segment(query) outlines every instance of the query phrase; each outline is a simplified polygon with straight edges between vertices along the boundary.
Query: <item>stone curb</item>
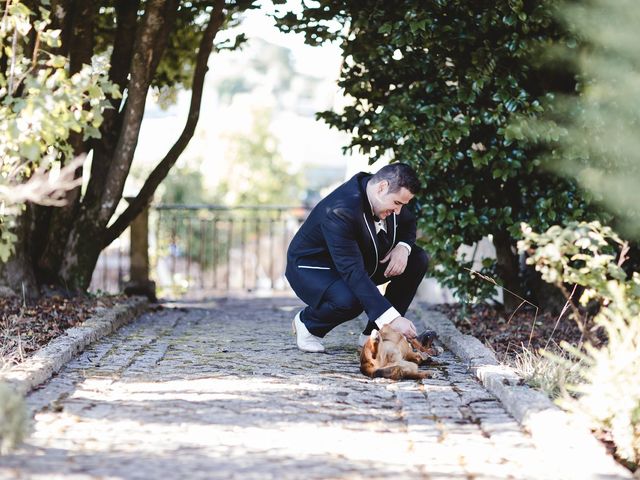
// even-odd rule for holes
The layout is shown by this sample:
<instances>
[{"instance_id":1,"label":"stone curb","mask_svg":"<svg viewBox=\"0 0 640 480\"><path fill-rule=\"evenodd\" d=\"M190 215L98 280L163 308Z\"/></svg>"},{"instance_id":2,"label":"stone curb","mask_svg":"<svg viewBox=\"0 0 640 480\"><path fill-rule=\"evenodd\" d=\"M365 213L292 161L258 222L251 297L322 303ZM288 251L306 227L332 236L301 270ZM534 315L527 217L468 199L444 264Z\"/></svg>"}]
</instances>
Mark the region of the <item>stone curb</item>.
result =
<instances>
[{"instance_id":1,"label":"stone curb","mask_svg":"<svg viewBox=\"0 0 640 480\"><path fill-rule=\"evenodd\" d=\"M593 437L587 426L555 406L547 396L523 384L519 376L509 367L500 364L493 353L474 337L462 334L445 315L426 306L416 309L417 316L422 319L427 329L434 330L443 344L466 364L488 391L498 398L508 412L527 430L538 447L548 453L549 460L558 463L558 468L571 478L582 479L633 479L632 474L613 460L602 445Z\"/></svg>"},{"instance_id":2,"label":"stone curb","mask_svg":"<svg viewBox=\"0 0 640 480\"><path fill-rule=\"evenodd\" d=\"M111 308L104 307L96 309L96 312L79 326L68 329L64 334L54 339L48 344L22 363L0 373L0 382L5 382L21 395L25 395L35 387L45 382L75 356L96 340L116 330L125 324L130 322L148 308L148 302L146 297L133 297Z\"/></svg>"}]
</instances>

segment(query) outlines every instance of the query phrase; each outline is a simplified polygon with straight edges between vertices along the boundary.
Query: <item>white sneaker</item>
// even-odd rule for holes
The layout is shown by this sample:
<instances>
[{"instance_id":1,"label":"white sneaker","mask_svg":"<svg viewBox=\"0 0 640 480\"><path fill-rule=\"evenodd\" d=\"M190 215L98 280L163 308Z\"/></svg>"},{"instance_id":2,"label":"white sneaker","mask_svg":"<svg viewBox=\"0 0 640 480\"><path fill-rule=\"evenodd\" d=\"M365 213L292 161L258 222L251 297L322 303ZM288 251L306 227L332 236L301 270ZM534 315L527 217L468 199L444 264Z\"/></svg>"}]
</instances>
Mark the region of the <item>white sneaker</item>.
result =
<instances>
[{"instance_id":1,"label":"white sneaker","mask_svg":"<svg viewBox=\"0 0 640 480\"><path fill-rule=\"evenodd\" d=\"M366 335L362 333L359 335L358 342L358 347L362 349L370 337L369 335Z\"/></svg>"},{"instance_id":2,"label":"white sneaker","mask_svg":"<svg viewBox=\"0 0 640 480\"><path fill-rule=\"evenodd\" d=\"M293 332L296 336L296 342L299 349L303 351L317 353L325 352L325 348L322 344L320 338L310 333L300 318L300 312L298 312L292 322L292 326Z\"/></svg>"}]
</instances>

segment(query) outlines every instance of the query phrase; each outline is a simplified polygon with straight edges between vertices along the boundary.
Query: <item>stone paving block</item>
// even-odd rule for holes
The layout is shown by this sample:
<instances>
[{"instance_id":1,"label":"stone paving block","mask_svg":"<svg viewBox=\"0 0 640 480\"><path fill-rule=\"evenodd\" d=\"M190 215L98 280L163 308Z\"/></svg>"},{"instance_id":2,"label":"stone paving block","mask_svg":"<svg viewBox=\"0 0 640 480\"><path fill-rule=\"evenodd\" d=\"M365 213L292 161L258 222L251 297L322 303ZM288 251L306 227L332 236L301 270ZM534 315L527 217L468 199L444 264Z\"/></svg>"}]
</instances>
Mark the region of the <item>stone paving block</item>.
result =
<instances>
[{"instance_id":1,"label":"stone paving block","mask_svg":"<svg viewBox=\"0 0 640 480\"><path fill-rule=\"evenodd\" d=\"M208 302L176 304L143 317L96 343L61 370L58 376L26 398L34 413L34 432L25 445L0 461L0 478L130 479L169 478L212 479L385 479L570 478L549 470L543 453L535 447L528 435L474 377L470 368L447 350L437 359L437 377L418 381L394 381L367 378L359 373L356 340L365 320L343 324L326 337L327 354L311 354L298 351L289 330L291 319L301 305L295 298L274 299L218 299Z\"/></svg>"}]
</instances>

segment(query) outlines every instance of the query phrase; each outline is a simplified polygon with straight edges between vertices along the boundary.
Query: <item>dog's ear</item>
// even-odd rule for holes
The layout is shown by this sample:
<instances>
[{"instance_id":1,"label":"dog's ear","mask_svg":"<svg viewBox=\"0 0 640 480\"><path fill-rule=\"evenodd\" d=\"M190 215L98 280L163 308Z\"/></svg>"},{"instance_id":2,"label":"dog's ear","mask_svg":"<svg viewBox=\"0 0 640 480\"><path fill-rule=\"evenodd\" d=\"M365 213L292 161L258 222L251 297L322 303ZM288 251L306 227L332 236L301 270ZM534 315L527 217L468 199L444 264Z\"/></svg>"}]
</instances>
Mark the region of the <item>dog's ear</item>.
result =
<instances>
[{"instance_id":1,"label":"dog's ear","mask_svg":"<svg viewBox=\"0 0 640 480\"><path fill-rule=\"evenodd\" d=\"M377 330L373 330L370 335L371 349L371 358L374 359L378 356L377 355L381 339L381 337L378 331Z\"/></svg>"},{"instance_id":2,"label":"dog's ear","mask_svg":"<svg viewBox=\"0 0 640 480\"><path fill-rule=\"evenodd\" d=\"M418 335L416 338L421 345L426 348L430 348L435 340L437 339L437 332L430 330L426 330Z\"/></svg>"}]
</instances>

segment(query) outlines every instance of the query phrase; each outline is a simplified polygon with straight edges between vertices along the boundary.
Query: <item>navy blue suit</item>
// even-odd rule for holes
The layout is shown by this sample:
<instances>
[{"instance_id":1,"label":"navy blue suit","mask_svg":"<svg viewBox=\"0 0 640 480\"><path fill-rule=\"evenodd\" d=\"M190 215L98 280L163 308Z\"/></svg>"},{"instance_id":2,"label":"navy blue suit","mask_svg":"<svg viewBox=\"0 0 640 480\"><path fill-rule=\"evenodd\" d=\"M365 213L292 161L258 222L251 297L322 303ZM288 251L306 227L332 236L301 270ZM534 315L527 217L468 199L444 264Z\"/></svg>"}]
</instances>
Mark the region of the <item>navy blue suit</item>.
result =
<instances>
[{"instance_id":1,"label":"navy blue suit","mask_svg":"<svg viewBox=\"0 0 640 480\"><path fill-rule=\"evenodd\" d=\"M409 207L403 207L399 215L391 214L386 220L387 233L380 238L376 233L373 216L366 194L366 186L372 174L359 173L340 186L317 204L290 243L288 250L286 276L295 293L309 306L301 313L301 320L312 334L322 337L338 324L356 317L364 310L370 320L365 333L376 327L374 321L393 306L401 315L405 314L427 269L428 261L426 253L415 244L416 234L416 220ZM412 248L405 273L389 278L383 277L387 264L379 263L398 242L404 242ZM383 297L376 286L391 280Z\"/></svg>"}]
</instances>

